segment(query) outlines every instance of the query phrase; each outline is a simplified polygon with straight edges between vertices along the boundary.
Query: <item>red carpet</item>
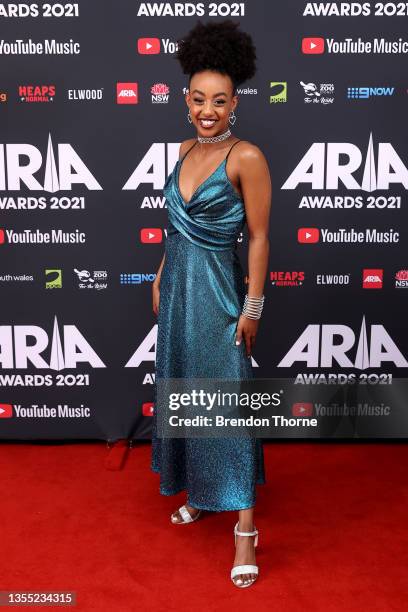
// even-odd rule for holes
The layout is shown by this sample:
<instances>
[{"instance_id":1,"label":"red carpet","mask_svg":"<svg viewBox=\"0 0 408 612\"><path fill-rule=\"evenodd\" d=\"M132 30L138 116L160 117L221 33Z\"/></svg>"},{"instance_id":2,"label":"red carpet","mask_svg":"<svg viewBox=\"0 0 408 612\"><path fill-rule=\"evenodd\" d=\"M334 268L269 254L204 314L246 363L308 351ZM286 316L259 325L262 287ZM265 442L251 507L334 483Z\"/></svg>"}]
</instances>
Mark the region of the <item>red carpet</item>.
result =
<instances>
[{"instance_id":1,"label":"red carpet","mask_svg":"<svg viewBox=\"0 0 408 612\"><path fill-rule=\"evenodd\" d=\"M169 524L169 513L184 502L184 496L166 497L158 495L158 476L149 470L150 444L143 444L133 447L119 472L109 469L117 458L120 464L120 452L110 456L105 444L5 444L0 445L2 481L2 520L1 539L2 565L0 590L48 591L71 590L77 593L77 606L72 610L125 611L142 610L223 610L233 605L238 610L271 611L345 611L367 609L371 612L407 610L408 585L407 580L408 542L407 533L408 447L403 444L374 444L290 443L264 445L268 485L259 487L256 523L260 533L257 557L261 576L253 587L239 591L228 578L233 558L233 529L236 513L209 514L192 525L176 526Z\"/></svg>"}]
</instances>

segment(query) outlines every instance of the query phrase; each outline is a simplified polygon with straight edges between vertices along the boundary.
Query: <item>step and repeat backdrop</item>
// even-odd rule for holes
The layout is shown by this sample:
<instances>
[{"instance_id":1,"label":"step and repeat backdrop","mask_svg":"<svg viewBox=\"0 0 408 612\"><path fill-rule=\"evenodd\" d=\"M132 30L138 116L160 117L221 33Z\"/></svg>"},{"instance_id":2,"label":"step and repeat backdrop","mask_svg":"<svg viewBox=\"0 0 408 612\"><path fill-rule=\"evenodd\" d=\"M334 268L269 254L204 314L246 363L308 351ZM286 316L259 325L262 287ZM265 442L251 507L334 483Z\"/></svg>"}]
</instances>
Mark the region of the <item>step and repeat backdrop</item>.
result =
<instances>
[{"instance_id":1,"label":"step and repeat backdrop","mask_svg":"<svg viewBox=\"0 0 408 612\"><path fill-rule=\"evenodd\" d=\"M151 437L157 321L152 309L151 288L166 246L167 210L162 188L177 159L180 141L196 135L188 122L185 95L188 82L175 57L177 42L198 21L233 19L252 35L257 48L258 73L240 88L233 134L259 145L269 161L273 187L270 233L270 262L265 289L266 301L252 360L257 378L291 378L304 388L349 382L372 390L372 401L355 396L349 414L375 416L377 435L408 435L403 419L388 426L393 413L403 415L407 396L392 386L407 375L408 339L407 324L408 272L407 232L408 144L405 119L408 101L408 2L271 2L267 0L236 2L138 2L131 0L82 0L78 2L0 2L0 439L139 439ZM238 252L247 273L247 230L239 239ZM324 406L306 404L296 414L324 410Z\"/></svg>"}]
</instances>

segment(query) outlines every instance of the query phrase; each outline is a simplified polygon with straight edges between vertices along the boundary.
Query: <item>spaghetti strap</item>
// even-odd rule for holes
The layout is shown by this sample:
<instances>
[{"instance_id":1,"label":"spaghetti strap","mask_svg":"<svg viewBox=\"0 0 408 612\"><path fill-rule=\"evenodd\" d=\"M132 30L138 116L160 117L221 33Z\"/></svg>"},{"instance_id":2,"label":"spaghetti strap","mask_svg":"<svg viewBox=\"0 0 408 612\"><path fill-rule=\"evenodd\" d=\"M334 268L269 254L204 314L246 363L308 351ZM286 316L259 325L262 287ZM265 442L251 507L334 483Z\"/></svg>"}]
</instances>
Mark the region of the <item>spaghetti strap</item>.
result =
<instances>
[{"instance_id":1,"label":"spaghetti strap","mask_svg":"<svg viewBox=\"0 0 408 612\"><path fill-rule=\"evenodd\" d=\"M241 141L241 139L238 140L231 146L225 159L226 160L227 160L230 153L232 149L237 143Z\"/></svg>"},{"instance_id":2,"label":"spaghetti strap","mask_svg":"<svg viewBox=\"0 0 408 612\"><path fill-rule=\"evenodd\" d=\"M197 144L198 140L197 139L194 143L187 151L183 156L180 161L180 165L184 159L192 148Z\"/></svg>"}]
</instances>

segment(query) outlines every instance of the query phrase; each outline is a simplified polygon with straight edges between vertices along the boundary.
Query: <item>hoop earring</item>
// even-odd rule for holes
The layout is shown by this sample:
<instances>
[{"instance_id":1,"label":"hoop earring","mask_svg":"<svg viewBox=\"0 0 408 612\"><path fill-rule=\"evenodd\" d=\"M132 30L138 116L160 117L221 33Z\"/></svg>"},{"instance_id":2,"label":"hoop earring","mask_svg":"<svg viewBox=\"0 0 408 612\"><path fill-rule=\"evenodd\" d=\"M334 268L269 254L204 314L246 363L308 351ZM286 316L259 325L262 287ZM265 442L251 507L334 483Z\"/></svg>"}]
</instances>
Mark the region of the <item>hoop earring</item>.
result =
<instances>
[{"instance_id":1,"label":"hoop earring","mask_svg":"<svg viewBox=\"0 0 408 612\"><path fill-rule=\"evenodd\" d=\"M189 123L192 123L192 118L190 112L190 111L189 109L187 116Z\"/></svg>"},{"instance_id":2,"label":"hoop earring","mask_svg":"<svg viewBox=\"0 0 408 612\"><path fill-rule=\"evenodd\" d=\"M235 123L237 118L234 112L234 110L232 110L229 115L229 123L232 125L236 124Z\"/></svg>"}]
</instances>

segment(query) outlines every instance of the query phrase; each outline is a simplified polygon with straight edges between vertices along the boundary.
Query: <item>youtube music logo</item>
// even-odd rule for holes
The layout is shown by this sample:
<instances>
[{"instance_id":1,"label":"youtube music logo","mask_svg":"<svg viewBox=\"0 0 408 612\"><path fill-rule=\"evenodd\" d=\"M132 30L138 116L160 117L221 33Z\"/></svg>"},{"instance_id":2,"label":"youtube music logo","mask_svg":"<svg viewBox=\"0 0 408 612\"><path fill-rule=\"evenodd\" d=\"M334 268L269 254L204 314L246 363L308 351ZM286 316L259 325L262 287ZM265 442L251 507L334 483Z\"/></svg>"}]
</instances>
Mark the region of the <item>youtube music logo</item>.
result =
<instances>
[{"instance_id":1,"label":"youtube music logo","mask_svg":"<svg viewBox=\"0 0 408 612\"><path fill-rule=\"evenodd\" d=\"M306 37L302 39L302 53L307 54L323 54L325 49L325 42L324 38L316 37Z\"/></svg>"},{"instance_id":2,"label":"youtube music logo","mask_svg":"<svg viewBox=\"0 0 408 612\"><path fill-rule=\"evenodd\" d=\"M11 418L13 415L12 405L10 404L6 404L2 403L4 404L0 404L0 418Z\"/></svg>"},{"instance_id":3,"label":"youtube music logo","mask_svg":"<svg viewBox=\"0 0 408 612\"><path fill-rule=\"evenodd\" d=\"M292 416L301 417L306 417L313 416L313 403L307 402L300 402L298 403L294 403L292 407Z\"/></svg>"},{"instance_id":4,"label":"youtube music logo","mask_svg":"<svg viewBox=\"0 0 408 612\"><path fill-rule=\"evenodd\" d=\"M310 244L319 242L320 233L318 228L298 228L298 242L305 244Z\"/></svg>"},{"instance_id":5,"label":"youtube music logo","mask_svg":"<svg viewBox=\"0 0 408 612\"><path fill-rule=\"evenodd\" d=\"M142 404L142 414L143 416L152 417L154 412L154 403L152 402L146 402Z\"/></svg>"},{"instance_id":6,"label":"youtube music logo","mask_svg":"<svg viewBox=\"0 0 408 612\"><path fill-rule=\"evenodd\" d=\"M137 49L139 54L160 54L160 38L139 38L137 42Z\"/></svg>"},{"instance_id":7,"label":"youtube music logo","mask_svg":"<svg viewBox=\"0 0 408 612\"><path fill-rule=\"evenodd\" d=\"M142 243L158 243L162 242L162 233L163 235L162 229L158 228L142 228L140 232L140 238Z\"/></svg>"}]
</instances>

